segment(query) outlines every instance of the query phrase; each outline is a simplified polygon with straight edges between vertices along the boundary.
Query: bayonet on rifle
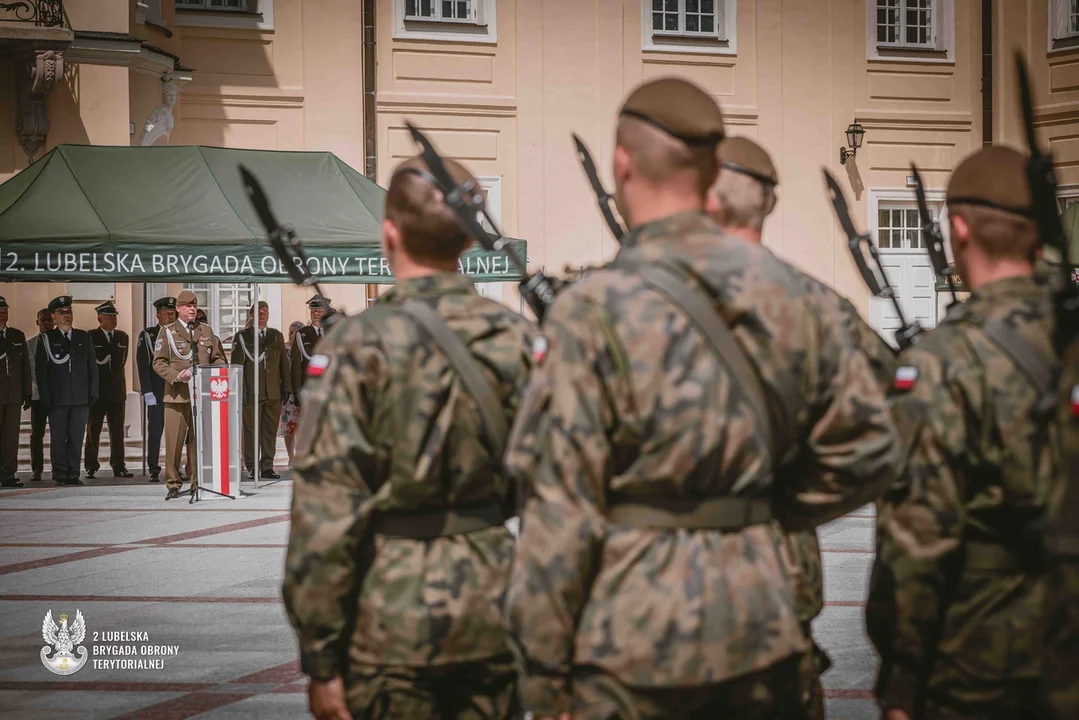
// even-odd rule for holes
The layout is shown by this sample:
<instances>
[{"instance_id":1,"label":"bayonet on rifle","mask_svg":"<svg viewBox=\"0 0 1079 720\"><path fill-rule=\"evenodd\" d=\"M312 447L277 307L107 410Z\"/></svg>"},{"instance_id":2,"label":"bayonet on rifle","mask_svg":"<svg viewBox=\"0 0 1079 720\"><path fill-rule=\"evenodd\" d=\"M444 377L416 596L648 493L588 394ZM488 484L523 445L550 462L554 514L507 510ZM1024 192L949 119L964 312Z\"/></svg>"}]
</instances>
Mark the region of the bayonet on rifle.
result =
<instances>
[{"instance_id":1,"label":"bayonet on rifle","mask_svg":"<svg viewBox=\"0 0 1079 720\"><path fill-rule=\"evenodd\" d=\"M1057 321L1053 339L1058 355L1079 335L1079 286L1073 281L1068 261L1068 242L1059 218L1057 203L1057 185L1052 156L1040 151L1035 134L1031 89L1025 63L1021 53L1016 53L1016 59L1025 132L1030 153L1029 175L1033 204L1034 219L1038 229L1041 245L1055 248L1059 254L1061 274L1052 293Z\"/></svg>"},{"instance_id":2,"label":"bayonet on rifle","mask_svg":"<svg viewBox=\"0 0 1079 720\"><path fill-rule=\"evenodd\" d=\"M242 164L238 166L242 177L244 189L268 235L270 245L295 284L307 287L313 286L318 294L325 298L326 296L319 284L318 277L311 273L307 255L302 243L291 226L279 224L270 207L268 199L261 185L252 172ZM322 322L328 330L338 318L335 310L327 305Z\"/></svg>"},{"instance_id":3,"label":"bayonet on rifle","mask_svg":"<svg viewBox=\"0 0 1079 720\"><path fill-rule=\"evenodd\" d=\"M458 186L431 143L422 132L410 123L405 122L412 138L421 148L421 156L444 197L446 203L452 209L467 232L487 250L503 252L524 278L520 284L522 296L538 319L542 322L546 309L554 302L555 288L550 279L541 272L530 275L525 263L504 238L487 211L481 188L473 183ZM481 213L495 231L493 235L484 229L479 219Z\"/></svg>"},{"instance_id":4,"label":"bayonet on rifle","mask_svg":"<svg viewBox=\"0 0 1079 720\"><path fill-rule=\"evenodd\" d=\"M890 300L899 319L900 327L896 332L895 337L900 350L910 347L922 329L916 320L911 323L907 322L897 296L886 275L876 246L868 234L857 232L851 219L846 200L839 185L829 171L825 168L824 173L830 198L838 220L848 239L848 244L859 272L872 295L879 298ZM869 259L873 262L874 267L870 268Z\"/></svg>"},{"instance_id":5,"label":"bayonet on rifle","mask_svg":"<svg viewBox=\"0 0 1079 720\"><path fill-rule=\"evenodd\" d=\"M580 162L595 194L599 208L607 225L617 241L621 242L625 234L625 230L615 217L611 209L610 204L613 198L604 188L599 178L595 164L588 149L578 135L572 134Z\"/></svg>"},{"instance_id":6,"label":"bayonet on rifle","mask_svg":"<svg viewBox=\"0 0 1079 720\"><path fill-rule=\"evenodd\" d=\"M953 269L948 263L942 234L938 222L931 217L921 176L913 162L911 167L915 183L915 192L922 225L922 231L930 261L936 275L946 279L951 295L952 303L957 302Z\"/></svg>"}]
</instances>

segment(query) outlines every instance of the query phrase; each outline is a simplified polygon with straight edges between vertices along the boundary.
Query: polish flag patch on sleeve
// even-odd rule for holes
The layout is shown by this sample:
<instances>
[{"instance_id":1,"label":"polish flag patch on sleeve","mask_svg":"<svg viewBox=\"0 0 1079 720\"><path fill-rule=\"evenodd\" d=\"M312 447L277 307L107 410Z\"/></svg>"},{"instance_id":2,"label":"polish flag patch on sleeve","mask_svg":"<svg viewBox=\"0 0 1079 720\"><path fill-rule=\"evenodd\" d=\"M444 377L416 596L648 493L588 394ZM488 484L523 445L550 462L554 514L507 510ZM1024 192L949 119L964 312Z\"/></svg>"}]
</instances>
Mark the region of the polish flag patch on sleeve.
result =
<instances>
[{"instance_id":1,"label":"polish flag patch on sleeve","mask_svg":"<svg viewBox=\"0 0 1079 720\"><path fill-rule=\"evenodd\" d=\"M1071 406L1073 418L1079 418L1079 384L1072 387L1071 398Z\"/></svg>"},{"instance_id":2,"label":"polish flag patch on sleeve","mask_svg":"<svg viewBox=\"0 0 1079 720\"><path fill-rule=\"evenodd\" d=\"M909 391L913 386L918 376L918 371L916 367L910 366L902 366L896 369L894 384L894 389L898 391Z\"/></svg>"},{"instance_id":3,"label":"polish flag patch on sleeve","mask_svg":"<svg viewBox=\"0 0 1079 720\"><path fill-rule=\"evenodd\" d=\"M320 354L312 356L307 369L307 375L310 377L319 377L323 376L329 364L330 360L328 356Z\"/></svg>"}]
</instances>

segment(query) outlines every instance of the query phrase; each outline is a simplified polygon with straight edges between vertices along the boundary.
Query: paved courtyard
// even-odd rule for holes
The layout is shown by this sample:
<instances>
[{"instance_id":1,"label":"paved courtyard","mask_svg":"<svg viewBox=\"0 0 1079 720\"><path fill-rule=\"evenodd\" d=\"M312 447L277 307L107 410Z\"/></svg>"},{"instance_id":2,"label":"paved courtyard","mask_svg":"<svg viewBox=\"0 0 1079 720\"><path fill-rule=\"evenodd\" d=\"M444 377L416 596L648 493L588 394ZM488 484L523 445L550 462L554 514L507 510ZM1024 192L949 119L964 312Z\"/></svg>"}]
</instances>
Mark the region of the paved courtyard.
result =
<instances>
[{"instance_id":1,"label":"paved courtyard","mask_svg":"<svg viewBox=\"0 0 1079 720\"><path fill-rule=\"evenodd\" d=\"M287 538L291 484L285 479L259 486L244 482L245 499L163 502L164 486L102 477L81 488L58 488L48 481L21 489L0 491L0 716L10 720L61 718L157 720L256 718L262 720L305 717L305 687L279 591ZM872 553L873 514L870 506L819 530L825 554L826 608L816 624L817 637L835 664L825 677L830 719L859 720L877 717L870 697L877 661L865 635L862 614ZM55 620L64 612L72 623L78 610L85 617L88 663L74 675L59 676L47 671L40 660L43 618L51 608ZM141 669L109 667L130 660L142 660Z\"/></svg>"}]
</instances>

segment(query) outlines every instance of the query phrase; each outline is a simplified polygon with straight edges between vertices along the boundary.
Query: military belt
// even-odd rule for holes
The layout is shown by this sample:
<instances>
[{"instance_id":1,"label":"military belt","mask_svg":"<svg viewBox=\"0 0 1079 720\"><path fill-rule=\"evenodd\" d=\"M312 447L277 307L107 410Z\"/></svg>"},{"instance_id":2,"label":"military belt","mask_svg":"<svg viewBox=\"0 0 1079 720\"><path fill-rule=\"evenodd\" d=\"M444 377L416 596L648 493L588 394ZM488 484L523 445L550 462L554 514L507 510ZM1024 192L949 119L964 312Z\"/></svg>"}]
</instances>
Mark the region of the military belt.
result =
<instances>
[{"instance_id":1,"label":"military belt","mask_svg":"<svg viewBox=\"0 0 1079 720\"><path fill-rule=\"evenodd\" d=\"M978 571L997 571L1026 572L1028 568L1024 566L1020 557L1003 545L999 544L975 541L968 541L964 543L965 557L964 569Z\"/></svg>"},{"instance_id":2,"label":"military belt","mask_svg":"<svg viewBox=\"0 0 1079 720\"><path fill-rule=\"evenodd\" d=\"M770 502L763 499L751 498L724 497L699 499L691 498L644 499L616 498L609 504L607 518L613 524L642 528L736 531L752 525L767 523L773 518Z\"/></svg>"},{"instance_id":3,"label":"military belt","mask_svg":"<svg viewBox=\"0 0 1079 720\"><path fill-rule=\"evenodd\" d=\"M454 535L470 533L501 525L507 519L499 504L490 504L431 511L394 511L377 513L372 520L372 531L377 535L418 540L427 540Z\"/></svg>"}]
</instances>

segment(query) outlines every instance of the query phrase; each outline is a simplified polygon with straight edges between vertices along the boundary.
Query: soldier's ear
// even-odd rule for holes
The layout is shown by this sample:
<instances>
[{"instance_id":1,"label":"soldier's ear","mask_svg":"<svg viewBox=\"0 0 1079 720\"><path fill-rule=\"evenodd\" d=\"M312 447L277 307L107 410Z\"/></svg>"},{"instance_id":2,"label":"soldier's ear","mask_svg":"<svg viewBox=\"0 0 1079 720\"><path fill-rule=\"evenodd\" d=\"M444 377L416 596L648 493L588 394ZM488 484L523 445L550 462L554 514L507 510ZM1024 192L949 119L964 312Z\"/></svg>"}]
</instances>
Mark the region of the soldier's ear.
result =
<instances>
[{"instance_id":1,"label":"soldier's ear","mask_svg":"<svg viewBox=\"0 0 1079 720\"><path fill-rule=\"evenodd\" d=\"M628 150L623 145L617 145L615 149L613 160L613 170L616 186L621 186L628 180L632 173L633 169L633 163L632 158Z\"/></svg>"}]
</instances>

